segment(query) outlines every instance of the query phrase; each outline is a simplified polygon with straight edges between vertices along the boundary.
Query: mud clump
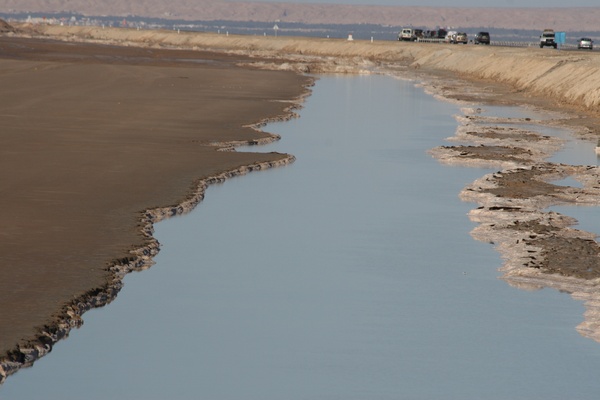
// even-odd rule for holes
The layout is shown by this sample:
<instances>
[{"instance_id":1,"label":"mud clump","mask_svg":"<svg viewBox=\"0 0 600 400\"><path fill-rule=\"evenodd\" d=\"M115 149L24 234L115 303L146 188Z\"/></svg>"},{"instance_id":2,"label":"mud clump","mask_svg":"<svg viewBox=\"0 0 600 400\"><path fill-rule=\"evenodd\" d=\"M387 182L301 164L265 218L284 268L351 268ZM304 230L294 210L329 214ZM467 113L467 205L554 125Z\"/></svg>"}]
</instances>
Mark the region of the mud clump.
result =
<instances>
[{"instance_id":1,"label":"mud clump","mask_svg":"<svg viewBox=\"0 0 600 400\"><path fill-rule=\"evenodd\" d=\"M533 167L529 170L519 170L507 172L497 176L496 182L498 186L495 188L485 189L484 192L490 193L502 197L507 197L520 199L524 199L542 195L546 195L560 192L561 188L560 186L552 184L536 179L540 173L538 168Z\"/></svg>"},{"instance_id":2,"label":"mud clump","mask_svg":"<svg viewBox=\"0 0 600 400\"><path fill-rule=\"evenodd\" d=\"M600 249L594 240L581 238L567 238L556 236L551 236L532 241L531 244L542 248L542 258L537 267L548 273L585 279L594 279L600 277Z\"/></svg>"},{"instance_id":3,"label":"mud clump","mask_svg":"<svg viewBox=\"0 0 600 400\"><path fill-rule=\"evenodd\" d=\"M444 146L445 149L448 149L458 153L458 157L462 158L482 160L497 160L501 159L505 161L511 161L525 163L531 156L531 151L524 149L515 147L495 146Z\"/></svg>"}]
</instances>

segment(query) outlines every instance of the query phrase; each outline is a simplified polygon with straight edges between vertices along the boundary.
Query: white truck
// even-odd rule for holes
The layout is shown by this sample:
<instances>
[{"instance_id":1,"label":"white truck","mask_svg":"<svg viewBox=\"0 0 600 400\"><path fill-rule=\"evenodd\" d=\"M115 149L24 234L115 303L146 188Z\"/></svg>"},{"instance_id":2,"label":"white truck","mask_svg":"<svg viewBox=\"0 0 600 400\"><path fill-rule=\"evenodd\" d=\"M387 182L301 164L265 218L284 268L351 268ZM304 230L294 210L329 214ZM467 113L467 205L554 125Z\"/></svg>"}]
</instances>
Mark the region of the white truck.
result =
<instances>
[{"instance_id":1,"label":"white truck","mask_svg":"<svg viewBox=\"0 0 600 400\"><path fill-rule=\"evenodd\" d=\"M554 30L550 29L545 29L540 37L540 48L542 48L546 46L551 46L555 48L556 50L557 46L557 43L555 39L555 34Z\"/></svg>"},{"instance_id":2,"label":"white truck","mask_svg":"<svg viewBox=\"0 0 600 400\"><path fill-rule=\"evenodd\" d=\"M421 29L403 28L399 34L398 36L398 40L401 41L417 41L418 39L423 37L423 30Z\"/></svg>"}]
</instances>

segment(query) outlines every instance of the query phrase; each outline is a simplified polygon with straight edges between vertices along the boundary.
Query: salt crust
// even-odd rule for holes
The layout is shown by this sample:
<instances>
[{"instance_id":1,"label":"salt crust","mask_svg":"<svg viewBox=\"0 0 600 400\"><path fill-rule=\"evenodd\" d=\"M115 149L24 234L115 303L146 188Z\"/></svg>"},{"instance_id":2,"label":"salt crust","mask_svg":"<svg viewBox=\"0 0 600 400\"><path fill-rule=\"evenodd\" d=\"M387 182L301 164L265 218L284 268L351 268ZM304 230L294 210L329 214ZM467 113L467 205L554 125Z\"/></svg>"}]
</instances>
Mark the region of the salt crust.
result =
<instances>
[{"instance_id":1,"label":"salt crust","mask_svg":"<svg viewBox=\"0 0 600 400\"><path fill-rule=\"evenodd\" d=\"M447 141L468 143L477 146L500 146L524 149L529 157L517 161L500 156L495 159L463 158L464 153L451 147L440 147L430 150L430 154L441 162L447 164L480 167L502 168L501 171L485 175L465 187L459 195L462 200L476 203L480 206L469 213L469 219L480 224L470 233L477 240L493 244L504 260L504 264L499 270L502 274L501 278L512 286L526 290L538 290L544 288L553 288L561 292L569 293L576 300L583 301L585 306L584 319L576 328L581 335L600 342L600 277L589 279L547 272L542 269L528 266L533 257L541 261L545 253L544 248L538 247L529 238L533 236L538 239L548 236L563 238L576 238L595 242L596 234L571 228L577 222L574 218L550 211L544 211L550 206L564 204L600 206L600 168L596 166L566 165L543 161L564 146L564 140L540 135L535 130L523 129L519 125L560 126L558 120L564 119L565 115L557 115L556 119L540 120L485 117L477 116L482 109L472 104L464 104L463 114L456 117L459 124L455 134ZM561 185L551 192L524 198L494 195L488 190L499 188L501 179L508 175L536 169L535 178L546 183L570 177L582 184L581 189ZM515 229L515 224L530 222L553 228L542 234L524 229ZM435 93L435 88L429 87L428 91ZM446 97L437 92L440 99ZM515 126L507 129L507 123ZM600 257L595 263L600 265Z\"/></svg>"}]
</instances>

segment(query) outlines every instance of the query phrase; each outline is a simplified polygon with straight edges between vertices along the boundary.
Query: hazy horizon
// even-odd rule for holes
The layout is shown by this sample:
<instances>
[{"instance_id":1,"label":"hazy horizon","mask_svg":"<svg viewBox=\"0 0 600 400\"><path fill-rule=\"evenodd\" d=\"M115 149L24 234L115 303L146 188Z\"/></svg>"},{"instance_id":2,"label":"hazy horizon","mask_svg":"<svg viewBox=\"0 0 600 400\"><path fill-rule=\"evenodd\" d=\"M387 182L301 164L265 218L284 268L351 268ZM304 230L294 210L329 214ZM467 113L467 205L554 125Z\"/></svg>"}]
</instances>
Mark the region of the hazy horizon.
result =
<instances>
[{"instance_id":1,"label":"hazy horizon","mask_svg":"<svg viewBox=\"0 0 600 400\"><path fill-rule=\"evenodd\" d=\"M409 0L375 0L371 2L367 0L222 0L226 2L267 3L326 4L367 5L427 7L448 7L505 8L535 8L562 7L566 8L581 7L600 7L597 0L573 0L567 3L563 0L528 0L526 4L517 0L455 0L449 5L447 0L425 0L421 1Z\"/></svg>"},{"instance_id":2,"label":"hazy horizon","mask_svg":"<svg viewBox=\"0 0 600 400\"><path fill-rule=\"evenodd\" d=\"M366 0L173 0L167 3L162 0L136 0L126 3L115 0L69 0L68 5L51 0L6 0L6 9L14 13L45 13L72 12L90 16L129 16L194 21L234 21L295 23L317 25L324 24L335 25L374 24L382 26L455 27L466 29L485 27L490 28L537 30L545 28L571 32L600 32L600 5L592 6L592 0L574 0L567 8L561 0L531 0L524 5L516 0L456 0L446 4L439 0L373 0L373 4Z\"/></svg>"}]
</instances>

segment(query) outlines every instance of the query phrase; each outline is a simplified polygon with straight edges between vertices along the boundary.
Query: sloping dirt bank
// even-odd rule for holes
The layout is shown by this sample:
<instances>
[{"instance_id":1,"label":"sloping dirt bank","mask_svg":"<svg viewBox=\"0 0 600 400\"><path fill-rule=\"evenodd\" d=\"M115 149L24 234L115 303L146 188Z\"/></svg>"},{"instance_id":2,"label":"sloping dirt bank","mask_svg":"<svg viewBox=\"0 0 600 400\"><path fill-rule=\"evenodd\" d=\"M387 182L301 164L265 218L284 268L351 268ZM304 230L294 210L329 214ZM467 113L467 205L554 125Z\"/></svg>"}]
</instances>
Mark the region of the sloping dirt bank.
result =
<instances>
[{"instance_id":1,"label":"sloping dirt bank","mask_svg":"<svg viewBox=\"0 0 600 400\"><path fill-rule=\"evenodd\" d=\"M197 33L169 31L151 31L124 29L104 29L100 27L69 27L52 25L24 26L21 29L27 29L34 34L46 35L67 40L96 40L108 43L128 44L155 47L170 47L224 51L273 58L286 58L297 62L296 67L313 72L353 72L386 63L400 63L411 68L423 68L457 73L461 77L490 81L507 85L513 89L527 95L550 98L558 104L566 104L596 112L600 103L600 54L593 52L571 52L534 48L514 48L487 46L472 46L384 41L375 42L309 38L246 36L206 33Z\"/></svg>"}]
</instances>

